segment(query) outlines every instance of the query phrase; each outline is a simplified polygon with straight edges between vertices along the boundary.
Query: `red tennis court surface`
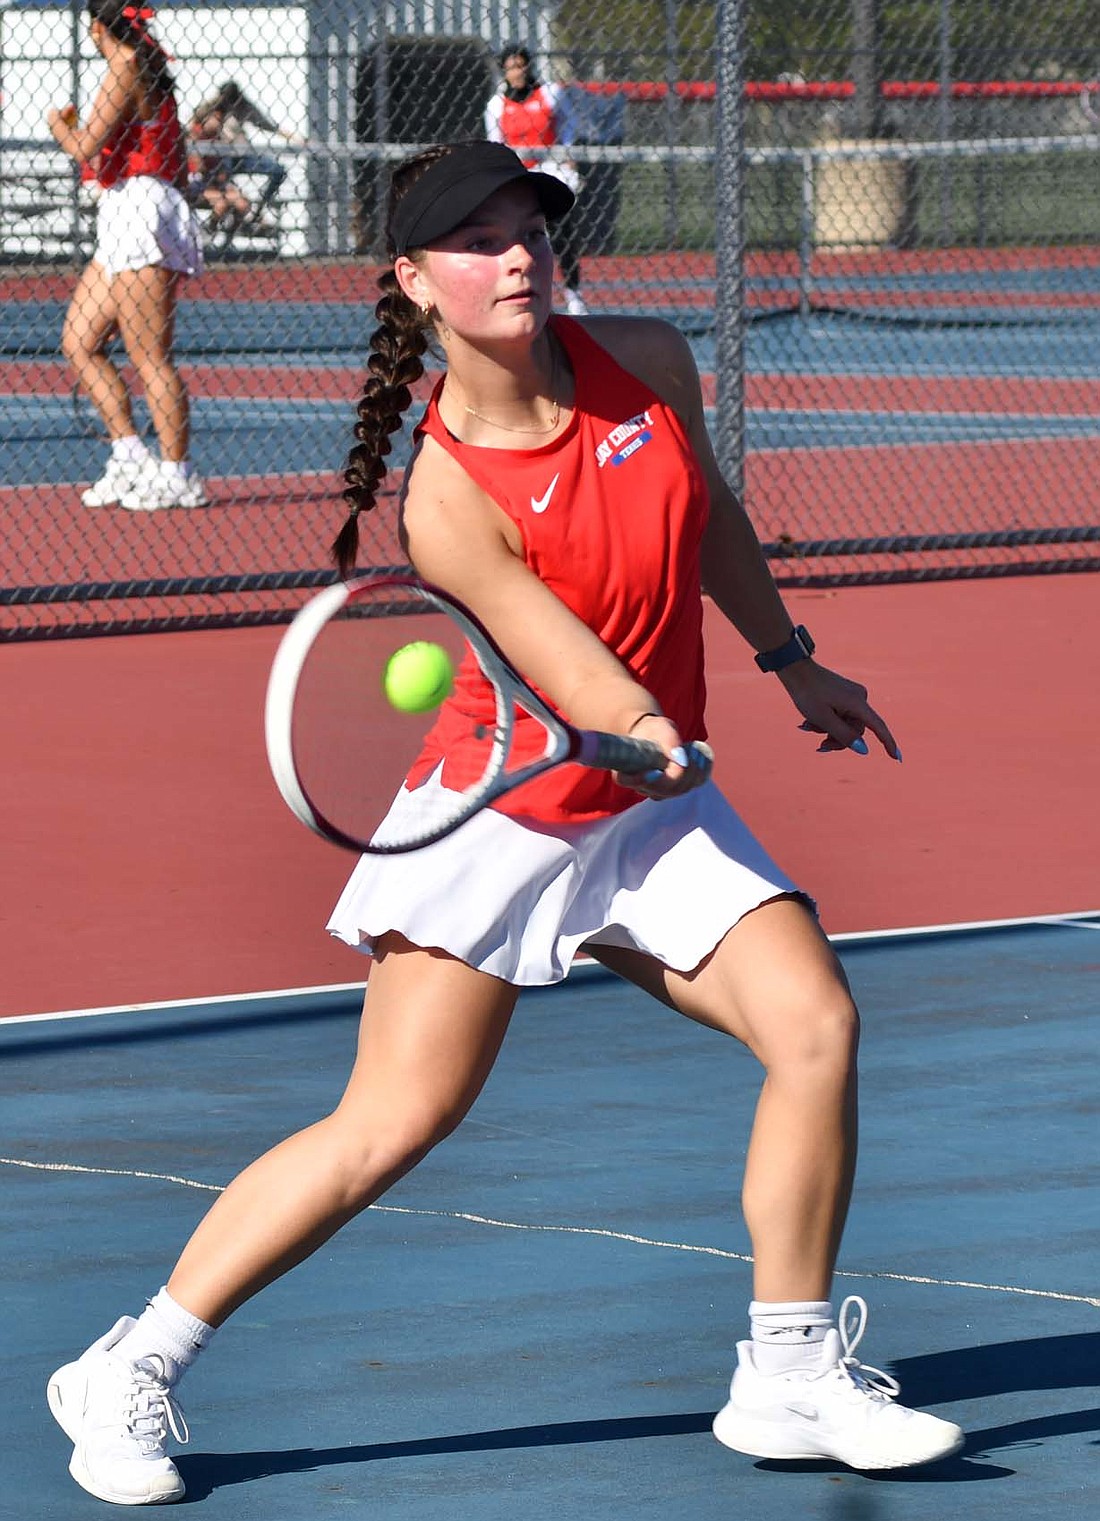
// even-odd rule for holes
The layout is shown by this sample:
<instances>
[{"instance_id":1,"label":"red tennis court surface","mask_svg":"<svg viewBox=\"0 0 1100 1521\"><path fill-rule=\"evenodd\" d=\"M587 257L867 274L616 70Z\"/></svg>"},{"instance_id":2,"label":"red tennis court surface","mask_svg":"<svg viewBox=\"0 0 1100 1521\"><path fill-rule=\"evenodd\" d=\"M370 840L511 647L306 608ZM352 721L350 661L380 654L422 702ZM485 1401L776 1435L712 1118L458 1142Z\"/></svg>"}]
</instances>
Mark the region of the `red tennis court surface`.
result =
<instances>
[{"instance_id":1,"label":"red tennis court surface","mask_svg":"<svg viewBox=\"0 0 1100 1521\"><path fill-rule=\"evenodd\" d=\"M890 442L859 447L773 448L750 452L746 461L746 493L758 532L765 542L953 533L1002 534L1025 528L1062 529L1080 519L1080 482L1100 478L1100 438L1050 436L922 443ZM145 578L223 576L292 571L326 564L325 550L343 519L342 478L334 471L207 477L211 505L200 512L147 515L84 509L73 484L0 486L0 507L8 530L0 549L0 575L9 586L71 585L87 581L140 582ZM396 489L392 489L364 524L364 564L401 563L395 529ZM103 621L100 603L76 601L66 615L79 623ZM851 376L835 386L834 408L860 406ZM777 566L777 575L861 567L808 562ZM1091 400L1080 387L1072 396L1073 410L1100 405L1100 385ZM921 570L921 557L895 554L888 564ZM977 551L970 558L986 563L1011 557L1013 552ZM825 387L808 387L807 404L825 405ZM1060 551L1063 560L1092 553L1088 543ZM156 611L186 613L189 608L158 603ZM927 407L935 409L935 395L927 392Z\"/></svg>"},{"instance_id":2,"label":"red tennis court surface","mask_svg":"<svg viewBox=\"0 0 1100 1521\"><path fill-rule=\"evenodd\" d=\"M1100 249L1087 245L1039 247L876 249L816 249L813 262L815 275L836 280L971 276L975 269L1001 275L1043 271L1093 269L1100 267ZM342 260L326 258L207 268L200 280L184 285L181 300L374 301L378 276L384 267L355 255ZM675 250L636 255L587 256L582 263L586 285L639 287L660 280L686 287L697 286L700 304L712 303L717 270L714 254ZM75 285L79 271L5 270L0 280L0 299L12 301L66 301ZM801 273L799 253L793 250L750 251L745 258L745 275L750 281L797 280ZM995 289L984 294L986 304L994 304L1000 295ZM766 292L757 292L764 305Z\"/></svg>"},{"instance_id":3,"label":"red tennis court surface","mask_svg":"<svg viewBox=\"0 0 1100 1521\"><path fill-rule=\"evenodd\" d=\"M826 411L860 410L893 413L953 412L962 414L1025 413L1050 417L1076 415L1091 416L1100 412L1100 379L996 375L936 376L844 373L837 374L749 373L745 380L745 405L754 409ZM305 363L243 364L228 360L221 362L183 363L180 367L191 397L231 400L247 398L346 402L350 409L363 384L363 369L343 366L312 367ZM0 361L0 395L64 394L71 386L71 372L62 361L36 359ZM717 402L717 383L712 372L701 376L705 404L712 408ZM439 373L433 370L413 388L413 395L425 402ZM133 391L139 390L135 374L125 366L121 367Z\"/></svg>"},{"instance_id":4,"label":"red tennis court surface","mask_svg":"<svg viewBox=\"0 0 1100 1521\"><path fill-rule=\"evenodd\" d=\"M352 861L308 834L285 812L268 777L261 738L261 699L278 628L11 645L5 649L8 784L0 804L9 884L0 931L4 983L0 1013L16 1014L362 980L365 964L324 935L324 920ZM1080 575L789 593L790 611L814 630L823 660L866 680L906 754L902 767L879 757L817 756L777 683L758 676L738 638L709 616L711 721L721 783L779 859L819 900L829 932L1096 909L1100 824L1094 776L1100 702L1091 653L1100 637L1100 577Z\"/></svg>"}]
</instances>

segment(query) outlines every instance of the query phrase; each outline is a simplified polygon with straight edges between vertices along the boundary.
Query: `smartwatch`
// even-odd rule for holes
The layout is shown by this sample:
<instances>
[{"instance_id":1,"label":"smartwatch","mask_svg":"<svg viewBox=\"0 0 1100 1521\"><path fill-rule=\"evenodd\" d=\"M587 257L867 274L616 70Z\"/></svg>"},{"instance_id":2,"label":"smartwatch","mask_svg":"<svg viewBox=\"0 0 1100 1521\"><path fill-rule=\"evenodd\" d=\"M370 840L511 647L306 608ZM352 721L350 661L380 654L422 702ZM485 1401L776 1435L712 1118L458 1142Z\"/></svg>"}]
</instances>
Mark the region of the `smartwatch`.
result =
<instances>
[{"instance_id":1,"label":"smartwatch","mask_svg":"<svg viewBox=\"0 0 1100 1521\"><path fill-rule=\"evenodd\" d=\"M755 661L760 670L768 673L777 672L797 661L810 658L814 654L815 644L807 629L799 624L794 629L790 638L783 644L774 649L755 655Z\"/></svg>"}]
</instances>

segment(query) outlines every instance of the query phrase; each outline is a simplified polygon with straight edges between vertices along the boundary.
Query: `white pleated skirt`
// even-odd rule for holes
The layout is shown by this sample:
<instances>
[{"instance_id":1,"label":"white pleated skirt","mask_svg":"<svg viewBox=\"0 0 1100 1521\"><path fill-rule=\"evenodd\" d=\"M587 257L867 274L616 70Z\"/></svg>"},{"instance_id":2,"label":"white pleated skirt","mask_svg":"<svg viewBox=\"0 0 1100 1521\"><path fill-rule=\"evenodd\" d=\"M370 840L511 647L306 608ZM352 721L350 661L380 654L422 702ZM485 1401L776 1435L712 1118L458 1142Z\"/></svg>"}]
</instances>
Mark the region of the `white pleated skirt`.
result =
<instances>
[{"instance_id":1,"label":"white pleated skirt","mask_svg":"<svg viewBox=\"0 0 1100 1521\"><path fill-rule=\"evenodd\" d=\"M122 180L118 184L101 190L97 199L96 245L92 257L100 265L109 279L122 272L161 265L176 272L195 276L203 271L203 255L198 217L179 189L152 176L143 175Z\"/></svg>"},{"instance_id":2,"label":"white pleated skirt","mask_svg":"<svg viewBox=\"0 0 1100 1521\"><path fill-rule=\"evenodd\" d=\"M610 818L574 825L535 825L485 808L443 841L404 855L361 857L328 922L329 933L367 955L387 931L398 931L416 946L440 949L470 965L520 987L560 982L581 947L603 945L635 949L680 972L694 970L743 915L776 896L795 893L814 906L773 862L713 782L670 800L645 800Z\"/></svg>"}]
</instances>

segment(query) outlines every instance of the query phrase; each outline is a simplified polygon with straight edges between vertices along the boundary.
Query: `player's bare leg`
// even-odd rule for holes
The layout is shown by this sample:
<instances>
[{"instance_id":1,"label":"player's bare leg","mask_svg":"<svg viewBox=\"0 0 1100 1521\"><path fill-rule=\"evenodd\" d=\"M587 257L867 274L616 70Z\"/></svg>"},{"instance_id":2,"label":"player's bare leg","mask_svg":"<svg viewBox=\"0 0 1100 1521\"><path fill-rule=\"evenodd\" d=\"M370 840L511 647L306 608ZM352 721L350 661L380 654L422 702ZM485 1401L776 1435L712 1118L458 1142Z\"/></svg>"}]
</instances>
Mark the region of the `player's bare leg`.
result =
<instances>
[{"instance_id":1,"label":"player's bare leg","mask_svg":"<svg viewBox=\"0 0 1100 1521\"><path fill-rule=\"evenodd\" d=\"M440 954L417 949L392 934L386 937L371 974L354 1071L334 1113L283 1142L246 1169L216 1202L187 1245L168 1286L152 1300L139 1321L125 1316L78 1360L57 1370L47 1384L50 1410L75 1444L69 1472L92 1495L119 1504L164 1504L184 1497L184 1482L166 1450L168 1436L187 1441L187 1428L172 1389L230 1311L312 1252L377 1197L457 1125L479 1093L500 1048L516 997L516 989Z\"/></svg>"},{"instance_id":2,"label":"player's bare leg","mask_svg":"<svg viewBox=\"0 0 1100 1521\"><path fill-rule=\"evenodd\" d=\"M190 425L187 393L173 357L173 347L179 274L162 266L150 266L118 273L112 283L119 328L128 356L142 384L163 459L178 462L187 459L190 440Z\"/></svg>"},{"instance_id":3,"label":"player's bare leg","mask_svg":"<svg viewBox=\"0 0 1100 1521\"><path fill-rule=\"evenodd\" d=\"M136 429L131 398L123 377L107 351L109 342L120 326L114 286L101 265L94 261L84 269L69 306L62 333L62 351L100 417L111 441L111 452L102 476L80 494L86 507L111 507L133 488L153 462Z\"/></svg>"},{"instance_id":4,"label":"player's bare leg","mask_svg":"<svg viewBox=\"0 0 1100 1521\"><path fill-rule=\"evenodd\" d=\"M119 505L130 511L151 511L177 507L192 508L207 505L205 485L189 464L190 420L187 392L173 355L176 300L180 274L159 265L122 272L114 280L119 326L128 354L143 387L160 447L160 462L150 459L144 472L119 499Z\"/></svg>"},{"instance_id":5,"label":"player's bare leg","mask_svg":"<svg viewBox=\"0 0 1100 1521\"><path fill-rule=\"evenodd\" d=\"M61 339L61 351L72 368L81 387L95 408L112 440L134 433L134 421L131 400L122 376L105 351L106 345L118 326L118 314L109 279L101 266L93 261L86 266L77 283L65 317Z\"/></svg>"},{"instance_id":6,"label":"player's bare leg","mask_svg":"<svg viewBox=\"0 0 1100 1521\"><path fill-rule=\"evenodd\" d=\"M440 953L411 947L397 934L389 934L371 971L355 1066L342 1099L332 1114L281 1143L240 1174L213 1206L186 1247L168 1285L172 1297L194 1315L215 1326L253 1294L313 1252L339 1228L375 1200L457 1126L479 1094L500 1049L518 993L514 987Z\"/></svg>"},{"instance_id":7,"label":"player's bare leg","mask_svg":"<svg viewBox=\"0 0 1100 1521\"><path fill-rule=\"evenodd\" d=\"M746 1161L742 1200L754 1254L753 1340L741 1342L729 1400L715 1419L714 1432L725 1445L756 1456L775 1458L833 1458L864 1470L926 1463L956 1451L964 1438L956 1425L894 1403L899 1387L853 1357L867 1318L863 1300L845 1300L837 1328L829 1299L832 1276L852 1189L857 1139L856 1064L859 1022L844 974L811 913L796 899L778 898L746 915L693 974L672 973L643 956L594 948L595 954L699 1022L735 1036L753 1051L765 1069Z\"/></svg>"}]
</instances>

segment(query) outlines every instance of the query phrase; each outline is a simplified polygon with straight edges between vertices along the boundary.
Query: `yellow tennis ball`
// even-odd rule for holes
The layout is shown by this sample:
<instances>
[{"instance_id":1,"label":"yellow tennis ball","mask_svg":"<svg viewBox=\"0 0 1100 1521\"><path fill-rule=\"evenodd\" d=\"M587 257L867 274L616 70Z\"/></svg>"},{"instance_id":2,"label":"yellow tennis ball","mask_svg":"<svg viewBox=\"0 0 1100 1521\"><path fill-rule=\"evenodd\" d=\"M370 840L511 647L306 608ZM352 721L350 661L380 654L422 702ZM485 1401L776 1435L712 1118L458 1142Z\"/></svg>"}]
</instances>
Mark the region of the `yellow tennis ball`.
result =
<instances>
[{"instance_id":1,"label":"yellow tennis ball","mask_svg":"<svg viewBox=\"0 0 1100 1521\"><path fill-rule=\"evenodd\" d=\"M446 651L438 644L427 641L414 641L398 649L387 662L383 678L383 685L386 698L394 708L407 713L423 713L438 707L452 690L454 675L453 663Z\"/></svg>"}]
</instances>

